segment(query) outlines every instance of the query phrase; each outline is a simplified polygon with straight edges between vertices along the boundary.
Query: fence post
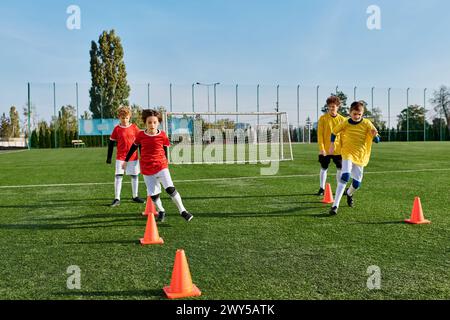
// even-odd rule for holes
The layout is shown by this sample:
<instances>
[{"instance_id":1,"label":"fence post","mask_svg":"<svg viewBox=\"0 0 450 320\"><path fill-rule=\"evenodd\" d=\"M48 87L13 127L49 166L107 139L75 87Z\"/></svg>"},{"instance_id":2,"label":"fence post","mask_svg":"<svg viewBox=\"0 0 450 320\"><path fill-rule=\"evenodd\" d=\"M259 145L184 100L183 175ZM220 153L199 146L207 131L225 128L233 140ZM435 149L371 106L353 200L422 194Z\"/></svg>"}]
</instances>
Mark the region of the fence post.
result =
<instances>
[{"instance_id":1,"label":"fence post","mask_svg":"<svg viewBox=\"0 0 450 320\"><path fill-rule=\"evenodd\" d=\"M297 142L300 142L300 95L299 93L300 85L297 85Z\"/></svg>"},{"instance_id":2,"label":"fence post","mask_svg":"<svg viewBox=\"0 0 450 320\"><path fill-rule=\"evenodd\" d=\"M79 140L80 123L79 118L79 94L78 83L76 83L76 103L77 121L77 140Z\"/></svg>"},{"instance_id":3,"label":"fence post","mask_svg":"<svg viewBox=\"0 0 450 320\"><path fill-rule=\"evenodd\" d=\"M54 81L53 83L53 95L54 113L55 120L54 129L54 136L55 150L57 147L57 124L56 107L56 85Z\"/></svg>"},{"instance_id":4,"label":"fence post","mask_svg":"<svg viewBox=\"0 0 450 320\"><path fill-rule=\"evenodd\" d=\"M390 100L391 88L388 88L388 139L389 143L391 140L390 131L391 127L390 120L391 119L390 116Z\"/></svg>"},{"instance_id":5,"label":"fence post","mask_svg":"<svg viewBox=\"0 0 450 320\"><path fill-rule=\"evenodd\" d=\"M427 88L425 88L424 91L424 142L426 142L426 96Z\"/></svg>"},{"instance_id":6,"label":"fence post","mask_svg":"<svg viewBox=\"0 0 450 320\"><path fill-rule=\"evenodd\" d=\"M29 81L27 85L28 97L27 103L28 113L28 148L30 151L31 147L31 109L31 95L30 84Z\"/></svg>"},{"instance_id":7,"label":"fence post","mask_svg":"<svg viewBox=\"0 0 450 320\"><path fill-rule=\"evenodd\" d=\"M409 142L409 92L410 88L407 88L407 104L406 109L407 107L406 111L407 125L407 142Z\"/></svg>"}]
</instances>

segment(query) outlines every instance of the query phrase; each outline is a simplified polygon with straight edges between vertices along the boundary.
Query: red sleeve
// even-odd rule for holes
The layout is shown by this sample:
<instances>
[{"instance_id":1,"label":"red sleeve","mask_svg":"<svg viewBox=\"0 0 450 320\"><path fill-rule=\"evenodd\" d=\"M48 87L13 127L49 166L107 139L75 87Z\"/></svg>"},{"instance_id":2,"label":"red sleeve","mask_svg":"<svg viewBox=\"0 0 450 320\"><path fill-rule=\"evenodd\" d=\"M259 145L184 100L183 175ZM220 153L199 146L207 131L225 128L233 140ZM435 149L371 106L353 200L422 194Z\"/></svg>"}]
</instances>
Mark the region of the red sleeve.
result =
<instances>
[{"instance_id":1,"label":"red sleeve","mask_svg":"<svg viewBox=\"0 0 450 320\"><path fill-rule=\"evenodd\" d=\"M139 131L135 138L134 144L136 145L140 145L141 143L141 135Z\"/></svg>"},{"instance_id":2,"label":"red sleeve","mask_svg":"<svg viewBox=\"0 0 450 320\"><path fill-rule=\"evenodd\" d=\"M137 138L137 134L138 135L140 131L139 127L135 124L134 125L135 135Z\"/></svg>"},{"instance_id":3,"label":"red sleeve","mask_svg":"<svg viewBox=\"0 0 450 320\"><path fill-rule=\"evenodd\" d=\"M118 129L117 131L118 126L116 126L113 130L113 131L110 137L110 140L112 140L116 141L118 138L117 134L119 133L117 133Z\"/></svg>"},{"instance_id":4,"label":"red sleeve","mask_svg":"<svg viewBox=\"0 0 450 320\"><path fill-rule=\"evenodd\" d=\"M168 137L166 133L164 132L163 131L164 135L163 140L163 145L166 146L170 146L170 142Z\"/></svg>"}]
</instances>

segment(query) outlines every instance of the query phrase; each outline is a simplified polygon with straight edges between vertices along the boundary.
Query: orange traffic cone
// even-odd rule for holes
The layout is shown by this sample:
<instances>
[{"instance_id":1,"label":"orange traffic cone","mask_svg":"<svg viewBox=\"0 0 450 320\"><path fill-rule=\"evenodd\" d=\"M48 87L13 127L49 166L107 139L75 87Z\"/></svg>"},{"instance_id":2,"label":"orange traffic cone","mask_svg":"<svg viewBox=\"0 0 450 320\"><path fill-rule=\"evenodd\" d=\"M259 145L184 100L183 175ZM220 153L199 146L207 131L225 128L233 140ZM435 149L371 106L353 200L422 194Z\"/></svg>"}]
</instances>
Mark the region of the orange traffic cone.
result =
<instances>
[{"instance_id":1,"label":"orange traffic cone","mask_svg":"<svg viewBox=\"0 0 450 320\"><path fill-rule=\"evenodd\" d=\"M150 214L148 213L153 213L154 216L157 216L158 214L156 210L153 202L150 195L147 198L145 210L142 214L143 216L147 216Z\"/></svg>"},{"instance_id":2,"label":"orange traffic cone","mask_svg":"<svg viewBox=\"0 0 450 320\"><path fill-rule=\"evenodd\" d=\"M183 249L177 250L174 264L170 286L163 287L163 289L169 299L173 299L191 297L200 296L201 292L192 282L191 276L187 260Z\"/></svg>"},{"instance_id":3,"label":"orange traffic cone","mask_svg":"<svg viewBox=\"0 0 450 320\"><path fill-rule=\"evenodd\" d=\"M430 221L425 219L423 213L420 199L419 197L415 197L413 208L411 214L411 218L404 221L407 223L414 224L428 224L432 222Z\"/></svg>"},{"instance_id":4,"label":"orange traffic cone","mask_svg":"<svg viewBox=\"0 0 450 320\"><path fill-rule=\"evenodd\" d=\"M328 204L332 204L334 202L333 195L331 188L331 186L328 182L326 185L324 197L322 201L322 203Z\"/></svg>"},{"instance_id":5,"label":"orange traffic cone","mask_svg":"<svg viewBox=\"0 0 450 320\"><path fill-rule=\"evenodd\" d=\"M140 239L140 243L143 245L156 244L162 244L164 243L163 239L159 237L158 229L157 228L155 218L153 214L149 214L148 217L144 236L145 237Z\"/></svg>"}]
</instances>

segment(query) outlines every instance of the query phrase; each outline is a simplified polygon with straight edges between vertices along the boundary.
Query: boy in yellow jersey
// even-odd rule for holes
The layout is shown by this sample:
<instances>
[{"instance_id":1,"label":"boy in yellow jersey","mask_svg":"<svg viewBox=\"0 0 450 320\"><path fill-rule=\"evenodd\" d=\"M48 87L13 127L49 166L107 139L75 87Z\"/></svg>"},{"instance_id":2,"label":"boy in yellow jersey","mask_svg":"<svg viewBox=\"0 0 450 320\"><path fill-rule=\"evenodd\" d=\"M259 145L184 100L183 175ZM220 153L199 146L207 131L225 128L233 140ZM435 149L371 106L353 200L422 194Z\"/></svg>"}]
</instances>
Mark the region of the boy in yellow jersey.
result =
<instances>
[{"instance_id":1,"label":"boy in yellow jersey","mask_svg":"<svg viewBox=\"0 0 450 320\"><path fill-rule=\"evenodd\" d=\"M335 96L332 96L327 99L326 103L328 108L328 112L320 117L318 124L318 131L319 161L321 165L320 176L320 188L317 195L324 195L324 191L327 178L327 170L332 159L337 169L337 174L336 176L338 183L340 178L342 165L342 159L340 151L340 145L339 138L336 139L334 153L327 153L331 144L330 140L333 128L345 120L343 116L337 113L341 104L339 98Z\"/></svg>"},{"instance_id":2,"label":"boy in yellow jersey","mask_svg":"<svg viewBox=\"0 0 450 320\"><path fill-rule=\"evenodd\" d=\"M342 174L336 190L334 203L330 211L330 215L336 215L340 201L344 193L344 188L347 198L347 202L350 207L353 207L353 193L360 187L363 176L363 169L368 163L370 158L372 143L373 141L377 143L380 141L377 130L370 120L363 118L364 110L364 104L361 102L353 102L350 109L350 118L334 128L331 137L331 145L329 151L330 155L334 152L335 148L334 142L339 135L341 141L342 167ZM347 182L352 178L352 185L347 189L345 189Z\"/></svg>"}]
</instances>

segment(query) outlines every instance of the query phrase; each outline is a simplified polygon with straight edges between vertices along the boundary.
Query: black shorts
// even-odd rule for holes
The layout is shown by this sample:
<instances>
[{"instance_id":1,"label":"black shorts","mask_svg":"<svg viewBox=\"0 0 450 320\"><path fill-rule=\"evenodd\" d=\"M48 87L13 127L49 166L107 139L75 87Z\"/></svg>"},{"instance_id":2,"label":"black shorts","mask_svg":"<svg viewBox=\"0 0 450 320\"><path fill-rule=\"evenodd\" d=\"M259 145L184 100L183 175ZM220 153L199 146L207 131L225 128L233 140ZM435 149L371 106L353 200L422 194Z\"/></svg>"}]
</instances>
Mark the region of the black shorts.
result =
<instances>
[{"instance_id":1,"label":"black shorts","mask_svg":"<svg viewBox=\"0 0 450 320\"><path fill-rule=\"evenodd\" d=\"M340 155L326 155L328 156L319 155L319 161L321 165L321 166L324 170L328 169L329 165L332 159L337 169L342 169L342 156Z\"/></svg>"}]
</instances>

